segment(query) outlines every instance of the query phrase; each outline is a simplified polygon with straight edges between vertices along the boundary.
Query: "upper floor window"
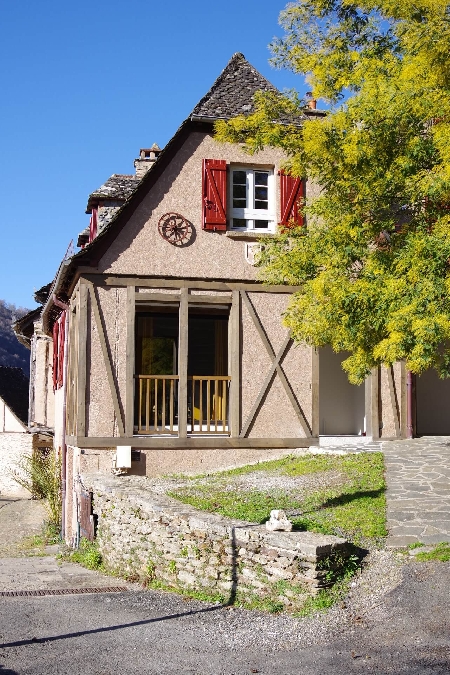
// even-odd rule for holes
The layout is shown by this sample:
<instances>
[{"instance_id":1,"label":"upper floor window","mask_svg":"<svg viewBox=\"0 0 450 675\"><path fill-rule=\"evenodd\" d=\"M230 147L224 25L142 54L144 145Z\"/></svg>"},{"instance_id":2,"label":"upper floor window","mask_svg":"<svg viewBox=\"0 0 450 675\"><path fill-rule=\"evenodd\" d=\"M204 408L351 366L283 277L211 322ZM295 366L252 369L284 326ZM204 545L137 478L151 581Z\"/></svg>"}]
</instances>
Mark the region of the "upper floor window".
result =
<instances>
[{"instance_id":1,"label":"upper floor window","mask_svg":"<svg viewBox=\"0 0 450 675\"><path fill-rule=\"evenodd\" d=\"M233 167L230 170L230 229L265 231L274 231L276 223L275 210L274 177L273 170L253 168Z\"/></svg>"}]
</instances>

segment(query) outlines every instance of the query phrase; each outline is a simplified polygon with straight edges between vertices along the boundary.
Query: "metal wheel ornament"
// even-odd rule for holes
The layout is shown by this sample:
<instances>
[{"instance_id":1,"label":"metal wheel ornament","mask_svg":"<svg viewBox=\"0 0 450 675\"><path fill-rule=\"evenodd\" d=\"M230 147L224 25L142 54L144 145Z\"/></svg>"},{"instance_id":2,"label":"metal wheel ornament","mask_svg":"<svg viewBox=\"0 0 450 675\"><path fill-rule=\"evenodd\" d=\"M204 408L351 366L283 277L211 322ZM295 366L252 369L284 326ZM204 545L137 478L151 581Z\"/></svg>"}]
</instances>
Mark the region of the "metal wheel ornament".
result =
<instances>
[{"instance_id":1,"label":"metal wheel ornament","mask_svg":"<svg viewBox=\"0 0 450 675\"><path fill-rule=\"evenodd\" d=\"M161 237L173 245L181 247L188 243L192 235L192 226L190 222L185 219L181 214L170 212L163 215L160 219L158 225L158 230Z\"/></svg>"}]
</instances>

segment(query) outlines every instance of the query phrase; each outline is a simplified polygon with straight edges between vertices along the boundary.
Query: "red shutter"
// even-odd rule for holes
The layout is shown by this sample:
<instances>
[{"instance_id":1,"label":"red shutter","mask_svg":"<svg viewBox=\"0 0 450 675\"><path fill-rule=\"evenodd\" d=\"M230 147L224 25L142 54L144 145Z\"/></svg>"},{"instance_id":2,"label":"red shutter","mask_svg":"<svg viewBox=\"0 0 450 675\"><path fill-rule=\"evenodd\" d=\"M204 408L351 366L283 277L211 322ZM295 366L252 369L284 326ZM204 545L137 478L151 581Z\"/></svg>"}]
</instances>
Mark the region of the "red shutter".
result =
<instances>
[{"instance_id":1,"label":"red shutter","mask_svg":"<svg viewBox=\"0 0 450 675\"><path fill-rule=\"evenodd\" d=\"M304 220L299 208L299 202L304 198L305 190L304 191L305 184L304 180L300 178L296 178L280 170L280 190L281 212L281 219L280 223L285 229L290 229L303 226Z\"/></svg>"},{"instance_id":2,"label":"red shutter","mask_svg":"<svg viewBox=\"0 0 450 675\"><path fill-rule=\"evenodd\" d=\"M58 344L59 324L56 320L53 327L53 390L57 389L58 375L58 356L59 352L58 348Z\"/></svg>"},{"instance_id":3,"label":"red shutter","mask_svg":"<svg viewBox=\"0 0 450 675\"><path fill-rule=\"evenodd\" d=\"M97 208L94 208L91 215L89 227L89 242L90 244L97 235Z\"/></svg>"},{"instance_id":4,"label":"red shutter","mask_svg":"<svg viewBox=\"0 0 450 675\"><path fill-rule=\"evenodd\" d=\"M203 229L215 231L226 231L226 196L227 192L226 187L227 183L226 160L221 160L203 159L203 178L202 185L203 207L203 216L202 221Z\"/></svg>"},{"instance_id":5,"label":"red shutter","mask_svg":"<svg viewBox=\"0 0 450 675\"><path fill-rule=\"evenodd\" d=\"M63 385L64 367L64 358L65 336L65 313L63 313L59 320L60 327L59 328L59 339L58 362L58 373L57 386L58 388Z\"/></svg>"}]
</instances>

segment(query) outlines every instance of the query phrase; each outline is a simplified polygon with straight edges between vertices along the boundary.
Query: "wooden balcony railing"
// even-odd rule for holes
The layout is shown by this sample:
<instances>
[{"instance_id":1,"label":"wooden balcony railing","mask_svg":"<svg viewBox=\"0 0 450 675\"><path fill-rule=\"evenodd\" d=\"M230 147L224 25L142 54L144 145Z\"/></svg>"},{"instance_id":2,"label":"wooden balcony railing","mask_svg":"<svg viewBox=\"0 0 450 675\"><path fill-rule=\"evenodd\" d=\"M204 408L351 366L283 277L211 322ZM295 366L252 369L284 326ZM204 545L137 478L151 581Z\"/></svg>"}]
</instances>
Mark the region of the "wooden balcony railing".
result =
<instances>
[{"instance_id":1,"label":"wooden balcony railing","mask_svg":"<svg viewBox=\"0 0 450 675\"><path fill-rule=\"evenodd\" d=\"M166 434L176 434L178 429L178 375L139 375L135 377L138 382L138 418L137 433Z\"/></svg>"},{"instance_id":2,"label":"wooden balcony railing","mask_svg":"<svg viewBox=\"0 0 450 675\"><path fill-rule=\"evenodd\" d=\"M135 428L138 434L165 434L176 435L178 431L178 406L179 376L175 375L135 375L137 385L136 389L137 407L137 424ZM231 376L193 376L188 378L188 396L187 405L188 411L187 430L189 434L229 434L229 391Z\"/></svg>"},{"instance_id":3,"label":"wooden balcony railing","mask_svg":"<svg viewBox=\"0 0 450 675\"><path fill-rule=\"evenodd\" d=\"M193 376L188 378L189 383L188 392L188 432L195 434L229 434L228 413L229 389L231 376Z\"/></svg>"}]
</instances>

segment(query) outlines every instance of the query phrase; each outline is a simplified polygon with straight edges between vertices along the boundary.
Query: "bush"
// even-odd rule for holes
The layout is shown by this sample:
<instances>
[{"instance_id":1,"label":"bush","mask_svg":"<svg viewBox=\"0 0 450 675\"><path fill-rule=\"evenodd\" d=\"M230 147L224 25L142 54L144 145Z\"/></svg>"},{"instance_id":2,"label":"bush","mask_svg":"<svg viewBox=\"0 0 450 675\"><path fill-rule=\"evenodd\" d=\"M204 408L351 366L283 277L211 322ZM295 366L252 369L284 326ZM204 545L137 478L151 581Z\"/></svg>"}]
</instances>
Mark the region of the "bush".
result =
<instances>
[{"instance_id":1,"label":"bush","mask_svg":"<svg viewBox=\"0 0 450 675\"><path fill-rule=\"evenodd\" d=\"M12 472L12 478L22 487L28 490L34 498L45 500L45 506L49 519L49 526L55 528L60 528L62 512L61 475L61 457L55 451L51 450L47 452L35 451L30 455L24 455L17 465L17 470Z\"/></svg>"}]
</instances>

